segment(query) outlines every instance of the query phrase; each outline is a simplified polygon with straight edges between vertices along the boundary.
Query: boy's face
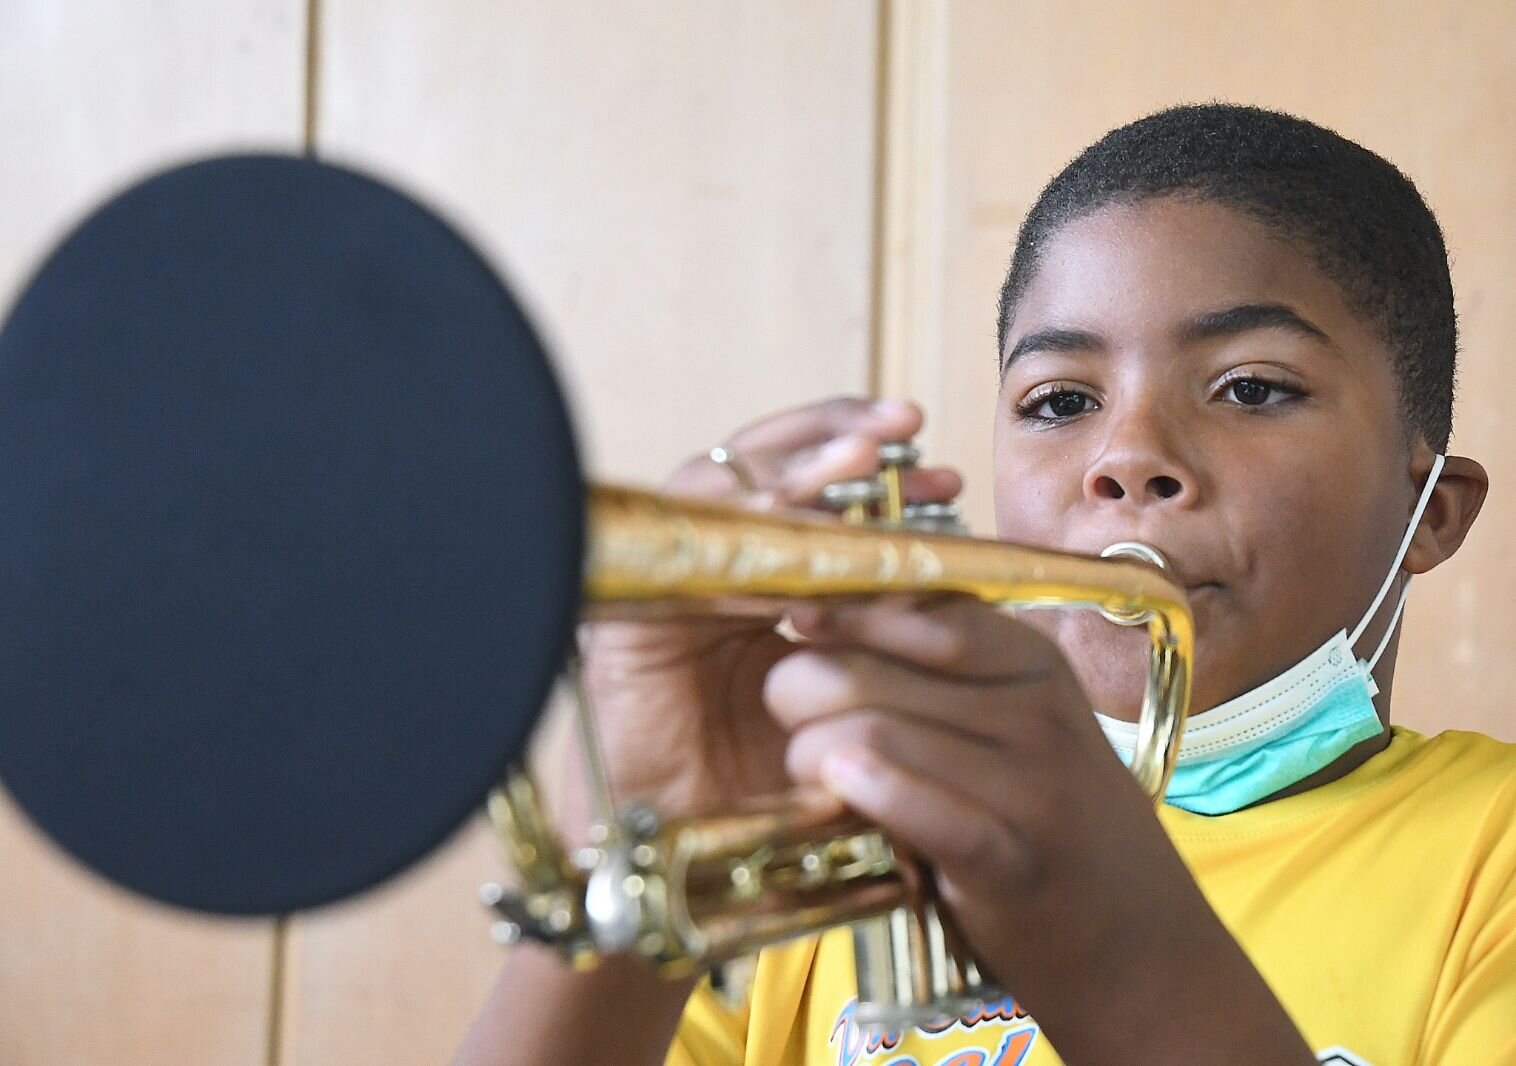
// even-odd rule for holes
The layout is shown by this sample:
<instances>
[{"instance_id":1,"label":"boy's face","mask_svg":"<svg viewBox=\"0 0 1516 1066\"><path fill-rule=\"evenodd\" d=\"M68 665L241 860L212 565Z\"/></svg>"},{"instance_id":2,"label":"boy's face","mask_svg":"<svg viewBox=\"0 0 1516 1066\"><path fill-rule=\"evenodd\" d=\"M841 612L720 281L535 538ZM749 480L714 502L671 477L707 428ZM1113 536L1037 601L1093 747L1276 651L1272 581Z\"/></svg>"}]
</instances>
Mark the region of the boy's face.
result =
<instances>
[{"instance_id":1,"label":"boy's face","mask_svg":"<svg viewBox=\"0 0 1516 1066\"><path fill-rule=\"evenodd\" d=\"M1281 672L1363 615L1394 559L1431 452L1408 446L1389 350L1305 253L1253 220L1221 205L1167 198L1103 209L1055 232L1007 330L1004 372L995 422L996 510L999 535L1008 540L1094 554L1116 540L1142 540L1162 550L1189 596L1198 634L1193 710L1205 710ZM1045 617L1098 710L1134 718L1146 665L1144 631L1116 627L1093 612L1071 611ZM1383 628L1376 623L1356 649L1366 657Z\"/></svg>"}]
</instances>

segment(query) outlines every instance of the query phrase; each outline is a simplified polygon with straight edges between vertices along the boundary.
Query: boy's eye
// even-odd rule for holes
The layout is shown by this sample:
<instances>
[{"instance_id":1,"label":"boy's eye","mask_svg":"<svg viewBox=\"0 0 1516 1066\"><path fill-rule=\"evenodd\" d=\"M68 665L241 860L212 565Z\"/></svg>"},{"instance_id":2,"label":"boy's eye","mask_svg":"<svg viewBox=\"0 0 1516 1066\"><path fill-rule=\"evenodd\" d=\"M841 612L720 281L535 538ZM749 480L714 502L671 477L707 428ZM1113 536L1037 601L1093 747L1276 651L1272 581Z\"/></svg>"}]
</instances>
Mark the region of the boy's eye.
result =
<instances>
[{"instance_id":1,"label":"boy's eye","mask_svg":"<svg viewBox=\"0 0 1516 1066\"><path fill-rule=\"evenodd\" d=\"M1231 388L1232 397L1238 402L1250 406L1262 405L1269 397L1271 390L1266 383L1253 379L1246 379L1232 383Z\"/></svg>"},{"instance_id":2,"label":"boy's eye","mask_svg":"<svg viewBox=\"0 0 1516 1066\"><path fill-rule=\"evenodd\" d=\"M1071 417L1083 413L1092 406L1092 401L1085 395L1073 392L1060 392L1054 394L1045 400L1043 405L1053 417Z\"/></svg>"},{"instance_id":3,"label":"boy's eye","mask_svg":"<svg viewBox=\"0 0 1516 1066\"><path fill-rule=\"evenodd\" d=\"M1284 384L1255 377L1239 377L1223 384L1221 392L1223 397L1230 402L1244 406L1257 407L1276 404L1300 395L1300 390Z\"/></svg>"},{"instance_id":4,"label":"boy's eye","mask_svg":"<svg viewBox=\"0 0 1516 1066\"><path fill-rule=\"evenodd\" d=\"M1070 419L1097 409L1099 405L1095 399L1087 394L1070 388L1054 386L1035 390L1018 406L1019 413L1024 417L1035 421L1050 422Z\"/></svg>"}]
</instances>

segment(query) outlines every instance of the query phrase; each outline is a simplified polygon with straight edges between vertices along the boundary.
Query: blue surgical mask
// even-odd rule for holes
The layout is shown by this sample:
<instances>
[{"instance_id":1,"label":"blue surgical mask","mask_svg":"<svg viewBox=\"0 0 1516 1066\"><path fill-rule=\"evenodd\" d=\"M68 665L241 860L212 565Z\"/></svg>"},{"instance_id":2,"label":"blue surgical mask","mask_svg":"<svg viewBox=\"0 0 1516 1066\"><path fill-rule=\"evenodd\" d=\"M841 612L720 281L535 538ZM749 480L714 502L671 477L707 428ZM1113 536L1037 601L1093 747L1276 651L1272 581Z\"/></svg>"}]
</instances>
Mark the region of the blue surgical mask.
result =
<instances>
[{"instance_id":1,"label":"blue surgical mask","mask_svg":"<svg viewBox=\"0 0 1516 1066\"><path fill-rule=\"evenodd\" d=\"M1360 660L1353 650L1390 590L1440 474L1445 457L1437 455L1390 571L1365 615L1350 635L1343 629L1295 665L1261 685L1210 710L1191 717L1184 728L1176 768L1165 796L1166 803L1206 816L1231 813L1265 798L1323 769L1355 745L1382 733L1383 727L1372 700L1378 690L1371 673L1395 632L1404 607L1410 579L1406 578L1385 634L1367 660ZM1112 746L1129 764L1136 741L1136 724L1096 715Z\"/></svg>"}]
</instances>

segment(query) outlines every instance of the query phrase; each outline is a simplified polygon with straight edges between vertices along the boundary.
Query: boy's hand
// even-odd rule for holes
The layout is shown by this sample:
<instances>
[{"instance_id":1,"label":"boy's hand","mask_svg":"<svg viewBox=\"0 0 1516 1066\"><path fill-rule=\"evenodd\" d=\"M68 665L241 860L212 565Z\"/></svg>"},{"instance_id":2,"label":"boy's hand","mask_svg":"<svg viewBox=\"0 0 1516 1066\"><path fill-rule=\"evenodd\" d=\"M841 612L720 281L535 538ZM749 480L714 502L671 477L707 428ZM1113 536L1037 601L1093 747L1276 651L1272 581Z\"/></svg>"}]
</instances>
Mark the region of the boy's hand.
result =
<instances>
[{"instance_id":1,"label":"boy's hand","mask_svg":"<svg viewBox=\"0 0 1516 1066\"><path fill-rule=\"evenodd\" d=\"M1110 748L1060 651L1046 636L986 604L963 598L896 598L839 606L801 608L791 619L814 643L789 655L769 672L765 695L772 711L791 733L786 762L797 781L822 783L932 865L940 892L984 969L1036 1017L1066 1062L1210 1061L1311 1062L1312 1058L1267 987L1216 917L1154 816L1153 805ZM1133 1038L1152 1040L1145 1058Z\"/></svg>"},{"instance_id":2,"label":"boy's hand","mask_svg":"<svg viewBox=\"0 0 1516 1066\"><path fill-rule=\"evenodd\" d=\"M613 790L619 802L647 801L664 817L720 810L745 797L783 792L790 784L784 769L785 734L764 708L762 694L766 672L794 646L775 631L773 619L704 618L692 621L598 621L583 627L584 677L595 707ZM922 411L913 403L840 397L764 417L726 439L757 491L744 491L735 472L700 454L685 464L664 484L669 493L742 503L757 510L816 508L827 483L875 474L880 442L913 437L922 427ZM924 466L908 471L904 490L913 501L946 502L961 490L961 477L946 468ZM588 802L577 765L560 783L568 794L559 798L570 825L584 824Z\"/></svg>"}]
</instances>

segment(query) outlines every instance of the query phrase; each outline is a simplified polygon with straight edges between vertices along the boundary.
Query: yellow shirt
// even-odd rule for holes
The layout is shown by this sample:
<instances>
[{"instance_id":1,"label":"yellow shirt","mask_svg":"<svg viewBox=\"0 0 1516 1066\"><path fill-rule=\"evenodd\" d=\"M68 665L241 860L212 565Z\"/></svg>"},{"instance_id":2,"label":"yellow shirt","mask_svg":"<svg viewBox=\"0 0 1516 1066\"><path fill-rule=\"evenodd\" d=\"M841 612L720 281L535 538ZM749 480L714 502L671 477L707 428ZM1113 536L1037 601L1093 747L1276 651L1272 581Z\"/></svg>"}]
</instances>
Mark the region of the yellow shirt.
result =
<instances>
[{"instance_id":1,"label":"yellow shirt","mask_svg":"<svg viewBox=\"0 0 1516 1066\"><path fill-rule=\"evenodd\" d=\"M1324 1062L1352 1066L1516 1064L1516 746L1453 731L1431 739L1397 727L1388 748L1344 778L1310 792L1226 816L1210 818L1163 806L1161 820L1213 906L1250 956ZM913 1030L882 1042L865 1038L850 1020L856 989L849 936L840 930L762 952L748 1002L727 1009L705 985L692 997L667 1063L671 1066L1046 1066L1060 1062L1032 1020L1007 999L938 1033Z\"/></svg>"}]
</instances>

